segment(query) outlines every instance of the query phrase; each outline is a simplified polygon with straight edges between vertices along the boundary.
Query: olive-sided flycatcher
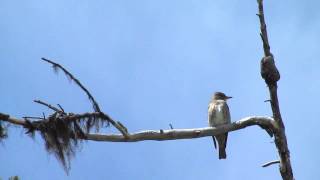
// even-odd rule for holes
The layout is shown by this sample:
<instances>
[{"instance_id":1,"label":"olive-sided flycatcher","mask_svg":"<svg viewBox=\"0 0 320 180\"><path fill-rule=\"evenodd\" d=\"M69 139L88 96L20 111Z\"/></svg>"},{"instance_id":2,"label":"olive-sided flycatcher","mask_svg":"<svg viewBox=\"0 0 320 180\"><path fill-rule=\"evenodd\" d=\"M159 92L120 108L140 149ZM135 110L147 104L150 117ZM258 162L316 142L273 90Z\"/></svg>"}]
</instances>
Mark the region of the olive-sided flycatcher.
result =
<instances>
[{"instance_id":1,"label":"olive-sided flycatcher","mask_svg":"<svg viewBox=\"0 0 320 180\"><path fill-rule=\"evenodd\" d=\"M214 127L225 124L229 124L231 121L230 117L229 108L226 102L227 98L228 99L233 97L226 96L224 93L220 92L216 92L212 98L211 102L209 103L208 112L208 116L209 126ZM227 143L227 139L228 133L225 133L220 135L214 136L212 136L214 143L215 148L217 148L216 141L218 142L219 154L219 159L226 159L226 151L225 151Z\"/></svg>"}]
</instances>

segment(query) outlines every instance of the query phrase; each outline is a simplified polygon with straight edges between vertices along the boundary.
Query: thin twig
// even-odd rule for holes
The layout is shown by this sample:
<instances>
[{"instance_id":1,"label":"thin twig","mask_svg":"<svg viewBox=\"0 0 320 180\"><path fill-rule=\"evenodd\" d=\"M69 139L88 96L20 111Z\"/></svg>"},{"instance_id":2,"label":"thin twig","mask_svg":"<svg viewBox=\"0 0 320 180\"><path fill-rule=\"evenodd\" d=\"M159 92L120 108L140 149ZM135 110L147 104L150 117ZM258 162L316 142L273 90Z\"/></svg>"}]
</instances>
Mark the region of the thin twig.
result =
<instances>
[{"instance_id":1,"label":"thin twig","mask_svg":"<svg viewBox=\"0 0 320 180\"><path fill-rule=\"evenodd\" d=\"M59 104L57 104L59 108L60 108L63 113L65 113L65 112L61 105Z\"/></svg>"},{"instance_id":2,"label":"thin twig","mask_svg":"<svg viewBox=\"0 0 320 180\"><path fill-rule=\"evenodd\" d=\"M269 56L271 55L269 42L268 40L267 29L264 16L263 4L263 0L257 0L258 2L259 14L257 14L259 18L260 22L260 27L261 31L260 35L262 39L263 43L265 56Z\"/></svg>"},{"instance_id":3,"label":"thin twig","mask_svg":"<svg viewBox=\"0 0 320 180\"><path fill-rule=\"evenodd\" d=\"M47 62L51 64L54 68L58 68L62 70L67 76L69 78L75 82L87 95L90 101L92 102L94 111L97 112L101 112L100 108L98 104L95 100L94 98L88 90L83 86L81 82L77 79L67 70L62 66L59 64L45 58L42 58L42 60Z\"/></svg>"},{"instance_id":4,"label":"thin twig","mask_svg":"<svg viewBox=\"0 0 320 180\"><path fill-rule=\"evenodd\" d=\"M29 116L25 116L21 118L26 119L32 119L45 120L45 118L41 117L35 117Z\"/></svg>"},{"instance_id":5,"label":"thin twig","mask_svg":"<svg viewBox=\"0 0 320 180\"><path fill-rule=\"evenodd\" d=\"M105 120L109 123L110 123L116 128L126 137L128 137L128 133L127 128L118 121L119 122L114 121L111 117L101 111L99 105L89 91L83 86L81 82L77 79L67 70L61 65L45 58L42 58L42 60L47 62L51 64L55 70L57 69L61 69L66 75L67 77L75 82L87 95L89 99L92 103L94 111L99 113L101 118Z\"/></svg>"},{"instance_id":6,"label":"thin twig","mask_svg":"<svg viewBox=\"0 0 320 180\"><path fill-rule=\"evenodd\" d=\"M280 161L278 160L273 160L275 161L271 161L266 163L261 166L263 167L267 167L271 165L280 163Z\"/></svg>"},{"instance_id":7,"label":"thin twig","mask_svg":"<svg viewBox=\"0 0 320 180\"><path fill-rule=\"evenodd\" d=\"M59 109L51 105L40 100L34 100L34 102L45 106L55 111L56 112L61 112Z\"/></svg>"}]
</instances>

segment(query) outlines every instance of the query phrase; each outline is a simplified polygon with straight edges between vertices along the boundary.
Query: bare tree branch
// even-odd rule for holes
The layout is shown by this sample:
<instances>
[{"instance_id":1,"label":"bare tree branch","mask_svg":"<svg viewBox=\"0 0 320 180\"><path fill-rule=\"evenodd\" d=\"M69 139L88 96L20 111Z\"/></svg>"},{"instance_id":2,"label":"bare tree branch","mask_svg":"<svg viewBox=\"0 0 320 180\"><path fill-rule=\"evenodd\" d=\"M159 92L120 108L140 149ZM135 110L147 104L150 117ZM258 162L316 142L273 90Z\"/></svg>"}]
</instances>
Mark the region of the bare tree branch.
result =
<instances>
[{"instance_id":1,"label":"bare tree branch","mask_svg":"<svg viewBox=\"0 0 320 180\"><path fill-rule=\"evenodd\" d=\"M17 125L23 126L27 125L26 124L25 120L23 120L11 117L9 115L2 113L0 113L0 120L9 122L10 123Z\"/></svg>"},{"instance_id":2,"label":"bare tree branch","mask_svg":"<svg viewBox=\"0 0 320 180\"><path fill-rule=\"evenodd\" d=\"M265 57L262 58L261 63L261 75L264 80L268 86L270 95L270 99L273 116L278 127L278 130L274 132L275 139L275 143L280 157L280 171L281 175L284 180L294 180L290 159L290 154L287 143L287 139L285 133L285 127L281 115L280 111L278 98L277 93L277 82L280 78L280 74L275 64L274 58L270 50L269 40L268 42L267 28L264 17L263 4L263 0L257 0L259 12L258 16L260 20L260 25L261 33L260 33L262 40Z\"/></svg>"},{"instance_id":3,"label":"bare tree branch","mask_svg":"<svg viewBox=\"0 0 320 180\"><path fill-rule=\"evenodd\" d=\"M263 45L265 56L269 56L271 55L269 42L268 38L267 29L264 16L263 1L264 0L257 0L258 4L259 12L259 14L257 14L259 18L260 22L260 28L261 32L260 35L262 39L263 43Z\"/></svg>"},{"instance_id":4,"label":"bare tree branch","mask_svg":"<svg viewBox=\"0 0 320 180\"><path fill-rule=\"evenodd\" d=\"M37 117L29 116L25 116L21 118L26 119L37 119L44 120L46 118L42 117Z\"/></svg>"},{"instance_id":5,"label":"bare tree branch","mask_svg":"<svg viewBox=\"0 0 320 180\"><path fill-rule=\"evenodd\" d=\"M67 77L76 83L87 95L90 101L92 102L94 111L99 113L99 116L101 120L107 120L105 121L109 124L110 123L117 129L126 137L128 136L127 128L121 123L118 121L114 121L111 117L106 114L102 112L97 102L91 94L78 79L73 76L70 72L61 65L45 58L42 58L42 60L47 62L50 64L52 64L54 70L57 71L60 69L65 73ZM94 118L92 123L90 119L87 123L89 128L89 130L91 125L95 124L97 129L99 129L99 123L95 121L95 119ZM42 102L41 104L45 105L45 104L47 104ZM63 110L60 105L60 109L61 108L63 112ZM50 109L50 106L47 105ZM40 103L39 100L38 103Z\"/></svg>"},{"instance_id":6,"label":"bare tree branch","mask_svg":"<svg viewBox=\"0 0 320 180\"><path fill-rule=\"evenodd\" d=\"M149 140L161 141L183 139L189 139L206 137L213 136L245 128L250 126L257 125L263 128L267 131L267 130L275 130L276 127L274 126L272 118L268 117L252 116L254 117L247 117L233 123L216 127L193 128L191 129L179 129L157 130L147 130L134 133L130 133L128 139L121 135L115 135L93 134L87 134L87 140L98 141L124 142L133 142Z\"/></svg>"},{"instance_id":7,"label":"bare tree branch","mask_svg":"<svg viewBox=\"0 0 320 180\"><path fill-rule=\"evenodd\" d=\"M266 163L261 166L263 167L267 167L274 164L280 163L280 161L278 160L273 160L275 161L271 161Z\"/></svg>"},{"instance_id":8,"label":"bare tree branch","mask_svg":"<svg viewBox=\"0 0 320 180\"><path fill-rule=\"evenodd\" d=\"M216 135L241 129L245 128L249 126L257 125L264 129L268 132L269 131L277 131L277 128L274 124L273 118L262 116L253 116L251 117L247 117L233 123L217 127L191 128L193 129L181 129L157 130L146 130L134 133L131 133L126 137L120 134L86 134L85 137L86 140L98 141L119 142L133 142L149 140L163 141L166 140L187 139L198 138ZM4 114L0 113L0 119L7 122L25 127L27 124L25 120L14 118ZM84 113L86 114L73 115L68 117L67 120L72 120L85 117L92 116L92 115L99 116L99 114L95 113Z\"/></svg>"},{"instance_id":9,"label":"bare tree branch","mask_svg":"<svg viewBox=\"0 0 320 180\"><path fill-rule=\"evenodd\" d=\"M47 62L52 65L55 71L58 71L56 70L60 69L65 73L67 77L76 83L87 95L90 101L92 102L94 111L99 112L101 112L100 108L98 104L95 100L94 98L88 90L83 86L81 82L77 79L67 70L61 65L50 60L45 58L42 58L42 60Z\"/></svg>"},{"instance_id":10,"label":"bare tree branch","mask_svg":"<svg viewBox=\"0 0 320 180\"><path fill-rule=\"evenodd\" d=\"M34 100L34 102L45 106L49 108L50 109L51 109L56 112L63 112L61 110L51 105L40 100Z\"/></svg>"},{"instance_id":11,"label":"bare tree branch","mask_svg":"<svg viewBox=\"0 0 320 180\"><path fill-rule=\"evenodd\" d=\"M57 104L60 109L64 114L65 112L61 105L59 104Z\"/></svg>"}]
</instances>

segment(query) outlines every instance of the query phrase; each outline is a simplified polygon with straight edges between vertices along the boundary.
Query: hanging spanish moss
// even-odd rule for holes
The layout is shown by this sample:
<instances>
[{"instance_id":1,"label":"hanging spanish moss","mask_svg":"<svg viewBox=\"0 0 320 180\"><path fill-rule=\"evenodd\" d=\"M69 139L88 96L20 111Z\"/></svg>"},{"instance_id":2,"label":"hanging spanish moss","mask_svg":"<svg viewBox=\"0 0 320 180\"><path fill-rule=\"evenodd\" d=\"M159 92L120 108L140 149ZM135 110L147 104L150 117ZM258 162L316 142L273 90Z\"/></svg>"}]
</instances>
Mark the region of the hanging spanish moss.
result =
<instances>
[{"instance_id":1,"label":"hanging spanish moss","mask_svg":"<svg viewBox=\"0 0 320 180\"><path fill-rule=\"evenodd\" d=\"M45 142L45 147L48 153L52 153L56 157L63 167L66 172L68 173L70 169L70 162L71 158L75 155L76 151L79 147L79 142L85 137L81 129L75 121L68 121L58 117L56 113L55 113L46 120L42 121L35 121L30 123L33 125L27 127L28 129L28 133L33 133L37 128Z\"/></svg>"},{"instance_id":2,"label":"hanging spanish moss","mask_svg":"<svg viewBox=\"0 0 320 180\"><path fill-rule=\"evenodd\" d=\"M93 107L94 112L92 113L77 114L65 112L63 108L58 104L59 108L39 100L35 100L34 102L45 106L54 111L48 118L43 113L43 117L24 117L24 123L21 123L26 130L26 134L33 138L38 131L45 142L45 147L47 152L54 155L63 167L67 174L71 168L70 164L70 160L75 156L76 152L80 147L82 141L86 139L86 133L90 133L92 129L99 133L100 128L109 126L111 124L117 128L121 132L126 134L127 130L120 122L116 122L110 117L101 111L99 106L89 91L83 86L81 82L77 79L67 70L62 66L48 59L42 58L42 60L48 62L56 73L61 70L71 82L73 82L85 92L89 99ZM7 137L6 128L0 120L0 141L6 137ZM4 114L0 114L0 119L8 120L9 116Z\"/></svg>"},{"instance_id":3,"label":"hanging spanish moss","mask_svg":"<svg viewBox=\"0 0 320 180\"><path fill-rule=\"evenodd\" d=\"M7 138L7 128L5 127L3 122L1 120L0 122L0 143L3 139Z\"/></svg>"},{"instance_id":4,"label":"hanging spanish moss","mask_svg":"<svg viewBox=\"0 0 320 180\"><path fill-rule=\"evenodd\" d=\"M97 132L100 126L102 128L103 122L101 125L102 119L105 117L99 113L87 113L79 115L68 113L60 111L61 112L56 112L51 115L46 119L41 120L37 121L30 121L29 119L25 119L27 125L25 127L28 131L25 133L32 135L38 130L45 142L45 147L48 153L53 154L61 164L66 172L68 173L70 169L70 160L74 157L77 150L81 147L81 143L86 137L85 132L89 133L93 127Z\"/></svg>"}]
</instances>

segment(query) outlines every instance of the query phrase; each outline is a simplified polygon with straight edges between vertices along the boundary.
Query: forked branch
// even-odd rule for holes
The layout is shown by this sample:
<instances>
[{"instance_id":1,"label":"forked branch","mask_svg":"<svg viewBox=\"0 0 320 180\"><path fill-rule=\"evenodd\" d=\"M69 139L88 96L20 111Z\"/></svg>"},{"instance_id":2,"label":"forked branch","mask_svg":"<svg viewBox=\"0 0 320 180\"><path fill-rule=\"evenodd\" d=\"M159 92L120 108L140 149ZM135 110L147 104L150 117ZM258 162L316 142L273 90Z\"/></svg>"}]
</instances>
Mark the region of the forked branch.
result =
<instances>
[{"instance_id":1,"label":"forked branch","mask_svg":"<svg viewBox=\"0 0 320 180\"><path fill-rule=\"evenodd\" d=\"M110 123L117 129L126 137L128 136L127 128L121 123L119 121L115 121L108 115L102 112L97 102L85 86L73 75L66 69L61 65L50 60L45 58L42 58L42 60L51 64L55 72L59 72L58 71L60 68L70 80L75 82L86 94L91 102L93 106L94 111L98 113L99 115L99 119L92 119L92 123L90 118L87 123L88 127L88 131L91 127L91 126L95 125L98 130L99 128L99 127L102 123L97 122L100 120L103 121L105 120L108 124ZM37 100L36 101L34 101L38 103L44 105L57 112L61 110L41 101Z\"/></svg>"},{"instance_id":2,"label":"forked branch","mask_svg":"<svg viewBox=\"0 0 320 180\"><path fill-rule=\"evenodd\" d=\"M61 65L50 60L45 58L41 58L43 61L47 62L52 65L53 68L55 72L58 72L59 69L61 69L69 79L75 82L87 95L90 101L92 102L94 111L97 112L101 112L100 108L98 104L95 100L94 98L88 90L84 87L80 81L76 78L67 70Z\"/></svg>"}]
</instances>

